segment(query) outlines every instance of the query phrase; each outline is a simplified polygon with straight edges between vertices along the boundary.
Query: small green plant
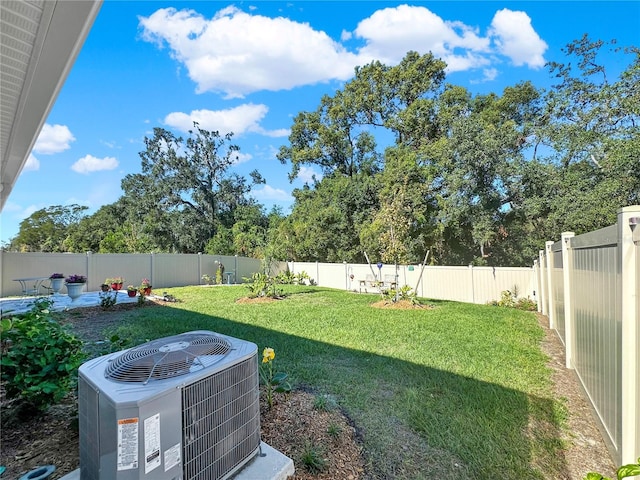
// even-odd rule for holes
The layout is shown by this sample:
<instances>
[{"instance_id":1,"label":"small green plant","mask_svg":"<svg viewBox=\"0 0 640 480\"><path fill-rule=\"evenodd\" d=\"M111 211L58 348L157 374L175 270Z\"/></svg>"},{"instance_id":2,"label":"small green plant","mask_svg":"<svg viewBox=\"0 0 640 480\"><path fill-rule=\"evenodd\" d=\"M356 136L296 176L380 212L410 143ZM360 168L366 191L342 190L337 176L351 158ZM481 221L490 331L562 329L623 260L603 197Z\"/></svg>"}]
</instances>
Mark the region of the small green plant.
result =
<instances>
[{"instance_id":1,"label":"small green plant","mask_svg":"<svg viewBox=\"0 0 640 480\"><path fill-rule=\"evenodd\" d=\"M515 308L520 310L531 311L537 310L537 306L536 302L527 297L528 298L518 298L518 288L516 284L511 290L502 291L500 300L489 302L490 305L508 308Z\"/></svg>"},{"instance_id":2,"label":"small green plant","mask_svg":"<svg viewBox=\"0 0 640 480\"><path fill-rule=\"evenodd\" d=\"M276 280L272 277L264 273L260 273L256 272L249 278L244 277L245 282L247 282L246 286L249 290L249 298L266 297L271 297L275 298L282 295L282 290L276 287Z\"/></svg>"},{"instance_id":3,"label":"small green plant","mask_svg":"<svg viewBox=\"0 0 640 480\"><path fill-rule=\"evenodd\" d=\"M631 477L640 476L640 456L637 461L637 463L624 465L617 469L616 474L617 480L620 480L624 478ZM594 472L589 472L584 478L584 480L611 480L610 478Z\"/></svg>"},{"instance_id":4,"label":"small green plant","mask_svg":"<svg viewBox=\"0 0 640 480\"><path fill-rule=\"evenodd\" d=\"M286 393L290 392L292 387L288 381L288 374L281 372L275 372L273 363L275 358L275 352L273 348L266 347L263 351L263 356L259 371L262 382L265 386L265 394L268 407L270 410L273 405L274 393Z\"/></svg>"},{"instance_id":5,"label":"small green plant","mask_svg":"<svg viewBox=\"0 0 640 480\"><path fill-rule=\"evenodd\" d=\"M37 299L29 312L4 319L0 322L1 377L4 383L7 397L19 400L26 412L34 410L43 411L61 399L74 387L78 368L84 358L82 351L82 342L52 318L50 310L52 303L49 299Z\"/></svg>"},{"instance_id":6,"label":"small green plant","mask_svg":"<svg viewBox=\"0 0 640 480\"><path fill-rule=\"evenodd\" d=\"M315 396L313 408L320 411L329 411L334 410L337 406L335 399L331 395L322 394Z\"/></svg>"},{"instance_id":7,"label":"small green plant","mask_svg":"<svg viewBox=\"0 0 640 480\"><path fill-rule=\"evenodd\" d=\"M311 442L307 442L303 449L300 457L300 461L305 468L311 473L316 474L321 472L327 467L327 461L324 457L324 453L321 447Z\"/></svg>"},{"instance_id":8,"label":"small green plant","mask_svg":"<svg viewBox=\"0 0 640 480\"><path fill-rule=\"evenodd\" d=\"M100 291L99 294L100 301L100 305L103 310L107 310L112 308L117 302L117 291Z\"/></svg>"},{"instance_id":9,"label":"small green plant","mask_svg":"<svg viewBox=\"0 0 640 480\"><path fill-rule=\"evenodd\" d=\"M331 437L335 439L339 437L342 432L342 428L337 424L332 422L328 425L327 430L327 434Z\"/></svg>"},{"instance_id":10,"label":"small green plant","mask_svg":"<svg viewBox=\"0 0 640 480\"><path fill-rule=\"evenodd\" d=\"M276 282L280 284L285 285L294 284L294 283L296 279L296 275L287 268L286 270L277 274L275 278Z\"/></svg>"},{"instance_id":11,"label":"small green plant","mask_svg":"<svg viewBox=\"0 0 640 480\"><path fill-rule=\"evenodd\" d=\"M202 280L206 282L207 285L212 285L214 281L208 274L203 274L201 278L202 278Z\"/></svg>"},{"instance_id":12,"label":"small green plant","mask_svg":"<svg viewBox=\"0 0 640 480\"><path fill-rule=\"evenodd\" d=\"M306 280L311 280L309 275L306 271L302 271L300 272L294 276L294 283L297 284L302 285L306 284Z\"/></svg>"},{"instance_id":13,"label":"small green plant","mask_svg":"<svg viewBox=\"0 0 640 480\"><path fill-rule=\"evenodd\" d=\"M408 285L404 285L399 289L390 289L382 291L381 295L384 300L391 302L405 301L409 302L413 305L419 305L420 303L416 292L411 289Z\"/></svg>"}]
</instances>

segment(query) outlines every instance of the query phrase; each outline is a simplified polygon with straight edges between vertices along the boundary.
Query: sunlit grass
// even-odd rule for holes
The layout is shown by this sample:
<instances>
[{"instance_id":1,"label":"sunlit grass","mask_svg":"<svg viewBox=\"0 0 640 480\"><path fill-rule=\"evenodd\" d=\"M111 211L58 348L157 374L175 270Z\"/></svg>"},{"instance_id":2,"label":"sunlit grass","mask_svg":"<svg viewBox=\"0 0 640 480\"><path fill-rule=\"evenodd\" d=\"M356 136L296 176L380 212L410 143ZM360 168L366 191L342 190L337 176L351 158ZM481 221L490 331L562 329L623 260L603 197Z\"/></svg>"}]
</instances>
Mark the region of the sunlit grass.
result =
<instances>
[{"instance_id":1,"label":"sunlit grass","mask_svg":"<svg viewBox=\"0 0 640 480\"><path fill-rule=\"evenodd\" d=\"M225 287L185 287L166 290L181 301L166 308L141 308L129 312L126 324L118 333L137 342L197 329L207 329L255 342L261 350L265 345L275 349L278 370L287 372L295 384L307 386L331 397L349 414L362 432L370 468L380 478L426 478L531 479L556 478L562 469L560 431L562 405L550 396L550 372L538 345L543 335L533 314L504 308L448 302L434 302L435 309L407 310L376 309L370 306L379 297L313 287L285 287L288 295L284 300L257 304L235 303L248 292L243 286Z\"/></svg>"}]
</instances>

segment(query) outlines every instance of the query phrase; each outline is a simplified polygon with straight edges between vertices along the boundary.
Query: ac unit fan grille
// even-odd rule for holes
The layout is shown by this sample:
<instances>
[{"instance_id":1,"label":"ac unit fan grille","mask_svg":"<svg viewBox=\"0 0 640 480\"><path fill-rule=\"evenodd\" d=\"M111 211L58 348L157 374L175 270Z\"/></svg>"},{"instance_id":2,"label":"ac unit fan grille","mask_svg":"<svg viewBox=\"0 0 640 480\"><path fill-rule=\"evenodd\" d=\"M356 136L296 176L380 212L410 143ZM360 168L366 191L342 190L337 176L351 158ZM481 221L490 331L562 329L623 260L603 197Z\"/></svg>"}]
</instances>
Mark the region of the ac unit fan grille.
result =
<instances>
[{"instance_id":1,"label":"ac unit fan grille","mask_svg":"<svg viewBox=\"0 0 640 480\"><path fill-rule=\"evenodd\" d=\"M125 382L141 382L145 383L151 380L161 380L188 374L209 366L223 359L230 350L231 346L227 340L217 335L196 333L187 333L152 341L126 351L115 359L106 367L105 376L113 380ZM208 357L205 364L201 357Z\"/></svg>"},{"instance_id":2,"label":"ac unit fan grille","mask_svg":"<svg viewBox=\"0 0 640 480\"><path fill-rule=\"evenodd\" d=\"M191 480L215 480L227 478L257 452L260 444L260 419L257 359L257 354L241 362L216 374L184 387L182 392L183 404L183 438L184 478Z\"/></svg>"}]
</instances>

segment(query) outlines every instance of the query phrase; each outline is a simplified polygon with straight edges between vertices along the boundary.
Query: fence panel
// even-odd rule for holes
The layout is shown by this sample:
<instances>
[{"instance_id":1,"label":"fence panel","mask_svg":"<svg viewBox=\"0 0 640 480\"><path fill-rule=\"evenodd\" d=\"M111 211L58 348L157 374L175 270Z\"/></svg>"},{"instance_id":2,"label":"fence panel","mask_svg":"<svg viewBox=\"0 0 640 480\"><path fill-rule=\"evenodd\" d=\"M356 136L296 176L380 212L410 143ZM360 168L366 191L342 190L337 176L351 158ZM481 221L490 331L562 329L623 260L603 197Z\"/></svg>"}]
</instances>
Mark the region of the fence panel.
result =
<instances>
[{"instance_id":1,"label":"fence panel","mask_svg":"<svg viewBox=\"0 0 640 480\"><path fill-rule=\"evenodd\" d=\"M76 274L87 275L87 268L87 254L53 253L31 252L24 253L12 252L2 252L3 259L2 263L2 296L11 296L18 295L22 292L19 283L11 280L16 278L37 277L48 276L54 273L62 273L66 276L72 274Z\"/></svg>"},{"instance_id":2,"label":"fence panel","mask_svg":"<svg viewBox=\"0 0 640 480\"><path fill-rule=\"evenodd\" d=\"M124 282L123 288L129 285L139 286L143 278L149 278L153 285L152 270L152 260L150 254L88 254L89 265L87 291L91 291L98 290L100 285L108 278L119 277L124 277ZM153 286L160 287L160 285L154 285Z\"/></svg>"},{"instance_id":3,"label":"fence panel","mask_svg":"<svg viewBox=\"0 0 640 480\"><path fill-rule=\"evenodd\" d=\"M618 254L617 235L617 225L576 237L571 242L571 253L573 260L573 269L571 277L575 330L575 349L573 357L573 366L613 446L617 451L621 442L621 377L622 373L621 356L621 262Z\"/></svg>"},{"instance_id":4,"label":"fence panel","mask_svg":"<svg viewBox=\"0 0 640 480\"><path fill-rule=\"evenodd\" d=\"M562 247L562 243L559 241L552 245L552 291L551 293L553 300L554 315L555 327L562 342L566 344L565 333L565 313L563 268Z\"/></svg>"}]
</instances>

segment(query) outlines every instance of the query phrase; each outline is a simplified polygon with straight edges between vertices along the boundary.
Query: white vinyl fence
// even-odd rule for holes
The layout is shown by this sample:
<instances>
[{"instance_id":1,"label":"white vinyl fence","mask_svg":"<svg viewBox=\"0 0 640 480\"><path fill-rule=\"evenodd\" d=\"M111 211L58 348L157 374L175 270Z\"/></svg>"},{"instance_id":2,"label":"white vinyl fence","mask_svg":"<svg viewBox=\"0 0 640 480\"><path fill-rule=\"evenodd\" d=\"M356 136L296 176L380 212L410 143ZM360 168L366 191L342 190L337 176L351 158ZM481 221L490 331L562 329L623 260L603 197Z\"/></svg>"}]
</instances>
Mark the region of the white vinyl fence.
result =
<instances>
[{"instance_id":1,"label":"white vinyl fence","mask_svg":"<svg viewBox=\"0 0 640 480\"><path fill-rule=\"evenodd\" d=\"M375 265L343 263L343 264L311 262L288 262L289 269L294 273L305 272L320 286L357 291L378 291L360 283L366 281L367 277L382 281L388 278L397 278L396 284L400 287L407 285L417 292L417 296L433 299L449 300L481 304L500 299L501 293L506 290L518 290L518 297L528 297L536 301L538 295L537 274L534 268L524 267L427 266L413 265L384 265L380 268Z\"/></svg>"},{"instance_id":2,"label":"white vinyl fence","mask_svg":"<svg viewBox=\"0 0 640 480\"><path fill-rule=\"evenodd\" d=\"M541 291L540 311L548 316L550 328L554 329L565 346L566 367L574 369L597 415L614 458L618 464L635 463L640 453L640 206L631 206L620 209L616 225L578 236L570 232L563 233L560 241L547 243L538 260Z\"/></svg>"},{"instance_id":3,"label":"white vinyl fence","mask_svg":"<svg viewBox=\"0 0 640 480\"><path fill-rule=\"evenodd\" d=\"M243 257L199 254L168 254L162 253L140 254L97 254L89 252L85 254L55 253L32 253L0 252L0 262L1 276L0 291L2 297L17 295L21 293L20 284L13 279L48 276L53 273L62 273L66 276L73 274L80 274L88 277L86 291L97 291L107 278L124 277L124 286L130 285L139 286L143 278L149 278L154 289L176 286L195 285L203 284L202 276L206 274L215 279L215 273L221 262L225 268L224 283L241 283L243 278L261 270L261 260Z\"/></svg>"}]
</instances>

